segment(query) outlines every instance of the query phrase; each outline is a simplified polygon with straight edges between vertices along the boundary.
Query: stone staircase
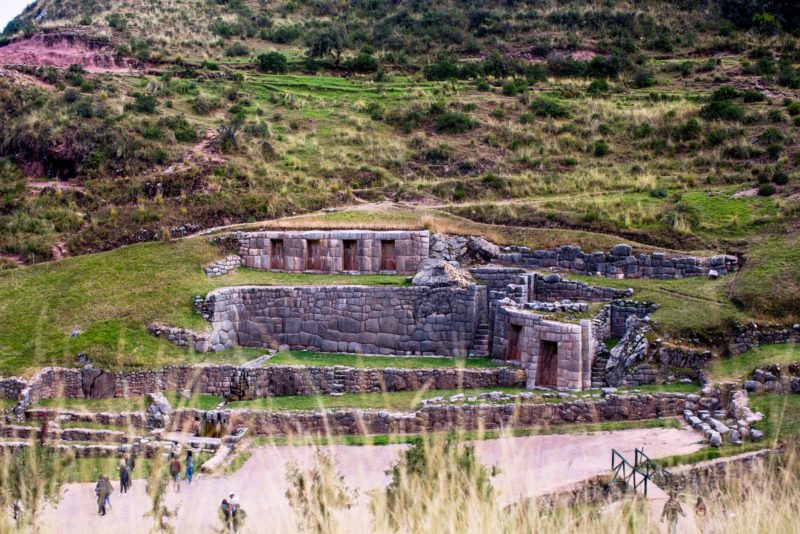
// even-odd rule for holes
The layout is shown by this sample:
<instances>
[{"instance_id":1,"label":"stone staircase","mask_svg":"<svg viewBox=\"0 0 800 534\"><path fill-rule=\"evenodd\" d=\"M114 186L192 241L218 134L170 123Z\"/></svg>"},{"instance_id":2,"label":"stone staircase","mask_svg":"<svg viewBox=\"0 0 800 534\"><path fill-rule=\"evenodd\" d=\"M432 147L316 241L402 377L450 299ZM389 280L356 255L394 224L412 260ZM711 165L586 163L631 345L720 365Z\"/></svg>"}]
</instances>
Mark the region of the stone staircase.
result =
<instances>
[{"instance_id":1,"label":"stone staircase","mask_svg":"<svg viewBox=\"0 0 800 534\"><path fill-rule=\"evenodd\" d=\"M490 332L488 324L482 323L477 326L473 342L473 347L468 355L472 357L485 357L489 355L489 346Z\"/></svg>"},{"instance_id":2,"label":"stone staircase","mask_svg":"<svg viewBox=\"0 0 800 534\"><path fill-rule=\"evenodd\" d=\"M605 379L605 368L610 356L610 352L606 350L601 350L597 355L592 366L591 375L591 388L594 389L605 387L606 384Z\"/></svg>"}]
</instances>

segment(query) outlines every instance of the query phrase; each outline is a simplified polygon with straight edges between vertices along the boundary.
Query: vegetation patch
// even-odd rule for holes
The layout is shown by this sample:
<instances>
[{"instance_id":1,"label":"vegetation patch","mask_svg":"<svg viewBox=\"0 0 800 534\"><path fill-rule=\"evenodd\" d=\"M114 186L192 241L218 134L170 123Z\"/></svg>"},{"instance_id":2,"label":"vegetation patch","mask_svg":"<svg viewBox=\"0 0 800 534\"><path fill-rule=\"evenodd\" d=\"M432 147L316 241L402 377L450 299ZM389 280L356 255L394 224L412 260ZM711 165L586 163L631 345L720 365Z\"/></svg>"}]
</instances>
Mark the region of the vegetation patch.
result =
<instances>
[{"instance_id":1,"label":"vegetation patch","mask_svg":"<svg viewBox=\"0 0 800 534\"><path fill-rule=\"evenodd\" d=\"M440 367L445 368L451 367L464 368L489 368L503 366L495 363L487 358L431 357L384 356L326 353L299 351L292 351L284 353L280 353L266 361L265 365L346 366L360 368L436 368Z\"/></svg>"}]
</instances>

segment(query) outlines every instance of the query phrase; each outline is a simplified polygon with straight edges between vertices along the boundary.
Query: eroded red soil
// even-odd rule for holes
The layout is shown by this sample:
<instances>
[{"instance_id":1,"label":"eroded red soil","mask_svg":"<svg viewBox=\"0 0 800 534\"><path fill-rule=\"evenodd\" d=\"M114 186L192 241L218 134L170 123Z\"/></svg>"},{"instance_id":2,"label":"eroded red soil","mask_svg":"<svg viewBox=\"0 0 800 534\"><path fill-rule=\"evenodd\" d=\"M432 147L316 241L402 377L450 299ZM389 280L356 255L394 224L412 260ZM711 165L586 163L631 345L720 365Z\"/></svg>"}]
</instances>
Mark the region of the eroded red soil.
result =
<instances>
[{"instance_id":1,"label":"eroded red soil","mask_svg":"<svg viewBox=\"0 0 800 534\"><path fill-rule=\"evenodd\" d=\"M129 59L115 55L113 48L106 42L77 34L66 33L62 34L41 34L28 38L23 38L15 40L0 49L0 65L49 66L59 68L66 68L74 64L81 65L86 71L99 73L108 72L129 72L133 67Z\"/></svg>"}]
</instances>

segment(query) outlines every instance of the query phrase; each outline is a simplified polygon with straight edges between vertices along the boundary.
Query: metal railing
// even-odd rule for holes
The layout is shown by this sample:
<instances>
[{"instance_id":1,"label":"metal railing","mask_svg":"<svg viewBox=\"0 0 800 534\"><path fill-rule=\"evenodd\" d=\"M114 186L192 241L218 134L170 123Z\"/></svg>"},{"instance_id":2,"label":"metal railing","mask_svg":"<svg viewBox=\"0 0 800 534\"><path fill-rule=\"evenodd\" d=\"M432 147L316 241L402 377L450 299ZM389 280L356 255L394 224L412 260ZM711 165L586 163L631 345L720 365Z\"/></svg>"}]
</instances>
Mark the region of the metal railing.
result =
<instances>
[{"instance_id":1,"label":"metal railing","mask_svg":"<svg viewBox=\"0 0 800 534\"><path fill-rule=\"evenodd\" d=\"M646 498L650 482L659 486L669 486L672 481L672 475L660 465L652 460L641 450L637 448L635 450L634 463L632 464L619 452L615 449L612 449L611 467L614 474L614 480L622 482L632 487L635 491L641 488Z\"/></svg>"}]
</instances>

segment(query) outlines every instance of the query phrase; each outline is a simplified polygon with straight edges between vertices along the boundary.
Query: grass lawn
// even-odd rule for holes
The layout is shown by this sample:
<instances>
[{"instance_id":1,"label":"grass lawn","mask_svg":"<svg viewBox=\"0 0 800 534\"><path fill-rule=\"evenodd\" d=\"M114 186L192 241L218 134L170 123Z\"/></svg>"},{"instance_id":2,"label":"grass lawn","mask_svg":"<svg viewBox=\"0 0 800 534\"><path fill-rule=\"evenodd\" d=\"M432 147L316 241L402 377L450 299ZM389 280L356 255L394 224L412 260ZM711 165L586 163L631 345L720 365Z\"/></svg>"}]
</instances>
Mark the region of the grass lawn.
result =
<instances>
[{"instance_id":1,"label":"grass lawn","mask_svg":"<svg viewBox=\"0 0 800 534\"><path fill-rule=\"evenodd\" d=\"M661 306L652 316L664 330L672 332L707 331L721 329L735 322L745 322L748 316L734 305L726 296L730 286L734 280L732 276L725 276L713 281L701 276L672 280L638 279L618 279L580 275L566 274L565 278L583 281L592 285L634 290L633 299L653 302Z\"/></svg>"},{"instance_id":2,"label":"grass lawn","mask_svg":"<svg viewBox=\"0 0 800 534\"><path fill-rule=\"evenodd\" d=\"M800 361L800 344L776 344L757 347L737 356L732 356L713 361L709 369L709 375L716 381L727 381L734 380L739 381L748 379L756 367L768 364L786 364Z\"/></svg>"},{"instance_id":3,"label":"grass lawn","mask_svg":"<svg viewBox=\"0 0 800 534\"><path fill-rule=\"evenodd\" d=\"M39 407L56 408L68 410L94 412L144 412L151 403L149 396L118 398L98 400L86 399L44 399L35 404ZM194 394L191 399L182 399L176 392L167 392L165 395L173 408L194 408L204 410L212 409L223 400L216 396L201 394Z\"/></svg>"},{"instance_id":4,"label":"grass lawn","mask_svg":"<svg viewBox=\"0 0 800 534\"><path fill-rule=\"evenodd\" d=\"M463 431L459 433L466 440L475 441L479 440L498 439L502 437L523 437L541 435L566 434L582 434L598 432L608 432L634 429L667 428L681 428L681 423L675 418L628 421L615 421L587 424L568 424L552 425L528 428L517 428L504 431ZM318 437L309 437L261 436L254 438L251 442L251 447L271 445L276 446L317 444L322 445L340 444L355 446L376 446L411 443L420 437L417 435L399 434L393 435L385 434L381 435L347 435ZM446 432L434 432L427 435L444 435Z\"/></svg>"},{"instance_id":5,"label":"grass lawn","mask_svg":"<svg viewBox=\"0 0 800 534\"><path fill-rule=\"evenodd\" d=\"M0 411L9 410L10 410L16 405L17 401L8 399L0 399Z\"/></svg>"},{"instance_id":6,"label":"grass lawn","mask_svg":"<svg viewBox=\"0 0 800 534\"><path fill-rule=\"evenodd\" d=\"M236 349L219 354L197 354L148 335L145 326L154 321L197 328L207 328L208 324L191 310L192 297L223 286L240 285L312 285L327 284L404 285L405 276L367 275L363 276L272 273L243 269L219 278L207 278L200 267L220 257L218 249L207 242L207 238L193 238L170 243L149 243L124 247L113 251L70 258L57 262L0 272L0 320L5 326L0 333L0 373L13 375L50 365L74 365L76 354L85 353L100 367L113 369L153 368L172 363L224 362L235 363L254 358L264 352L256 349ZM75 329L83 331L78 337L69 337Z\"/></svg>"},{"instance_id":7,"label":"grass lawn","mask_svg":"<svg viewBox=\"0 0 800 534\"><path fill-rule=\"evenodd\" d=\"M413 368L454 367L481 368L502 367L487 358L421 357L389 356L382 356L351 354L324 353L301 351L291 351L293 352L280 353L267 361L265 365L346 366L361 368Z\"/></svg>"}]
</instances>

